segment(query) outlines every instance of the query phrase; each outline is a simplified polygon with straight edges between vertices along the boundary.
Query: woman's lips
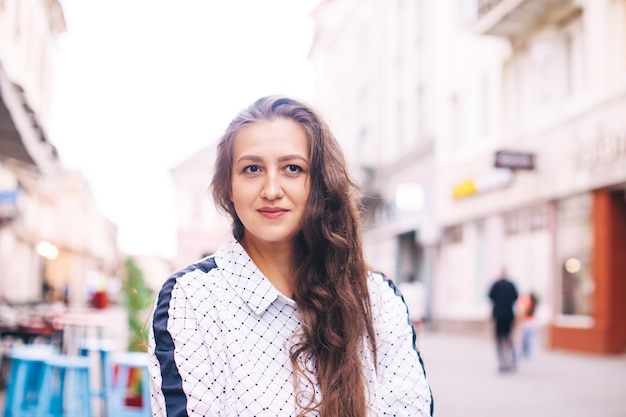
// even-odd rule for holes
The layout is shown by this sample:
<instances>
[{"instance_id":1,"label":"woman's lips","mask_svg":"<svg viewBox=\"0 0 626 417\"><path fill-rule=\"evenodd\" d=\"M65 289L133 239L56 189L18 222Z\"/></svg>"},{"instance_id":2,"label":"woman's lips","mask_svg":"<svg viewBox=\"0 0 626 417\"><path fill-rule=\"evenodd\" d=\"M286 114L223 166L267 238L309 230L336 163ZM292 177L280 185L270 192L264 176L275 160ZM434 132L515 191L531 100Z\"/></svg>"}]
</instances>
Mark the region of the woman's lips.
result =
<instances>
[{"instance_id":1,"label":"woman's lips","mask_svg":"<svg viewBox=\"0 0 626 417\"><path fill-rule=\"evenodd\" d=\"M286 213L288 212L288 210L280 207L264 207L260 209L258 209L258 212L264 217L270 219L275 219L280 217Z\"/></svg>"}]
</instances>

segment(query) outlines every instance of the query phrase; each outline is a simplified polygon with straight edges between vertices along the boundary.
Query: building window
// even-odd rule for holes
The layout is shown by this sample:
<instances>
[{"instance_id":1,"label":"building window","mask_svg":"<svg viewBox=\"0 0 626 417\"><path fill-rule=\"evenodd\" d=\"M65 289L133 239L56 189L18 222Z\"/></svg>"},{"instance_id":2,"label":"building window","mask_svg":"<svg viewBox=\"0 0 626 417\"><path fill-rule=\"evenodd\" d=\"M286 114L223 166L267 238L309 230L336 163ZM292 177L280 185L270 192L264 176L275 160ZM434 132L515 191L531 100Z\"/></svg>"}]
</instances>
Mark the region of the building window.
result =
<instances>
[{"instance_id":1,"label":"building window","mask_svg":"<svg viewBox=\"0 0 626 417\"><path fill-rule=\"evenodd\" d=\"M532 231L541 230L547 228L548 224L548 210L546 205L542 205L531 209L530 214L531 217L530 222L531 222L530 226Z\"/></svg>"},{"instance_id":2,"label":"building window","mask_svg":"<svg viewBox=\"0 0 626 417\"><path fill-rule=\"evenodd\" d=\"M203 201L204 194L200 192L195 192L191 201L190 214L191 221L193 225L197 225L202 223L203 215L203 205L204 199Z\"/></svg>"},{"instance_id":3,"label":"building window","mask_svg":"<svg viewBox=\"0 0 626 417\"><path fill-rule=\"evenodd\" d=\"M455 135L457 151L464 157L471 157L479 153L486 148L487 142L487 105L488 89L487 78L485 74L479 74L453 97L453 104L455 116Z\"/></svg>"},{"instance_id":4,"label":"building window","mask_svg":"<svg viewBox=\"0 0 626 417\"><path fill-rule=\"evenodd\" d=\"M20 37L21 32L22 20L21 5L20 7L21 2L17 1L16 1L14 5L15 15L14 39L15 42L18 42Z\"/></svg>"},{"instance_id":5,"label":"building window","mask_svg":"<svg viewBox=\"0 0 626 417\"><path fill-rule=\"evenodd\" d=\"M505 214L504 217L505 235L514 235L520 233L525 233L545 229L548 223L548 213L546 204L538 206L516 210Z\"/></svg>"},{"instance_id":6,"label":"building window","mask_svg":"<svg viewBox=\"0 0 626 417\"><path fill-rule=\"evenodd\" d=\"M445 229L444 235L445 241L451 244L455 244L462 243L463 239L463 225L456 225L454 226L450 226Z\"/></svg>"},{"instance_id":7,"label":"building window","mask_svg":"<svg viewBox=\"0 0 626 417\"><path fill-rule=\"evenodd\" d=\"M406 120L406 110L404 101L400 96L396 102L396 131L398 148L401 149L404 147L406 139L404 124Z\"/></svg>"},{"instance_id":8,"label":"building window","mask_svg":"<svg viewBox=\"0 0 626 417\"><path fill-rule=\"evenodd\" d=\"M587 193L581 195L570 197L557 202L557 258L560 265L561 283L560 300L560 313L567 316L589 316L592 309L592 296L594 289L593 279L591 273L592 226L591 221L591 211L592 201L591 194Z\"/></svg>"},{"instance_id":9,"label":"building window","mask_svg":"<svg viewBox=\"0 0 626 417\"><path fill-rule=\"evenodd\" d=\"M563 19L545 29L517 50L509 69L513 90L513 119L518 127L524 128L531 123L550 117L571 99L577 97L584 92L585 84L585 66L584 33L581 9L577 9Z\"/></svg>"},{"instance_id":10,"label":"building window","mask_svg":"<svg viewBox=\"0 0 626 417\"><path fill-rule=\"evenodd\" d=\"M626 0L622 0L622 28L623 33L622 40L624 47L623 53L625 57L626 55Z\"/></svg>"},{"instance_id":11,"label":"building window","mask_svg":"<svg viewBox=\"0 0 626 417\"><path fill-rule=\"evenodd\" d=\"M477 2L461 0L457 3L458 5L458 14L459 20L461 24L472 24L476 22L481 16L485 14L483 10L481 2ZM479 17L479 12L481 14Z\"/></svg>"},{"instance_id":12,"label":"building window","mask_svg":"<svg viewBox=\"0 0 626 417\"><path fill-rule=\"evenodd\" d=\"M583 30L580 10L578 10L562 22L563 42L564 43L566 80L565 91L566 98L574 97L581 93L584 87L584 65Z\"/></svg>"},{"instance_id":13,"label":"building window","mask_svg":"<svg viewBox=\"0 0 626 417\"><path fill-rule=\"evenodd\" d=\"M425 115L426 109L426 87L421 80L417 88L417 130L419 137L423 136L426 130L426 119Z\"/></svg>"},{"instance_id":14,"label":"building window","mask_svg":"<svg viewBox=\"0 0 626 417\"><path fill-rule=\"evenodd\" d=\"M514 235L518 233L519 233L519 226L517 212L512 212L514 213L509 213L504 216L505 234L508 235Z\"/></svg>"}]
</instances>

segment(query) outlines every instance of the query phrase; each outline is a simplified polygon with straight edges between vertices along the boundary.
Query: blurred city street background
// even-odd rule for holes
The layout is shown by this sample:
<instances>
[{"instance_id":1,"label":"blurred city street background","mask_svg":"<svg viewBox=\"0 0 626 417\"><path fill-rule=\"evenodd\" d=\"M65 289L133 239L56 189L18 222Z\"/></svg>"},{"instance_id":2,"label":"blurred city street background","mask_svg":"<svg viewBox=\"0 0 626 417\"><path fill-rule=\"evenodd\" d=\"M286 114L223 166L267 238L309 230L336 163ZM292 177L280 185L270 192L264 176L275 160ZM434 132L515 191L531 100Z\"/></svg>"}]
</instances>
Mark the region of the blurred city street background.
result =
<instances>
[{"instance_id":1,"label":"blurred city street background","mask_svg":"<svg viewBox=\"0 0 626 417\"><path fill-rule=\"evenodd\" d=\"M169 275L217 249L229 234L229 220L217 212L207 191L215 156L215 142L235 113L262 95L279 93L302 98L317 107L341 144L354 181L362 192L363 249L368 263L394 280L404 293L413 320L429 323L421 345L439 416L466 417L515 416L626 417L626 51L626 0L235 0L226 2L162 0L0 0L0 301L1 377L8 382L11 347L39 342L55 346L63 355L72 356L87 336L113 341L121 353L145 353L146 326L154 296ZM532 318L516 307L519 323L531 324L541 332L541 349L534 364L520 363L517 373L499 375L491 332L489 286L504 273L514 284L521 298L539 300Z\"/></svg>"}]
</instances>

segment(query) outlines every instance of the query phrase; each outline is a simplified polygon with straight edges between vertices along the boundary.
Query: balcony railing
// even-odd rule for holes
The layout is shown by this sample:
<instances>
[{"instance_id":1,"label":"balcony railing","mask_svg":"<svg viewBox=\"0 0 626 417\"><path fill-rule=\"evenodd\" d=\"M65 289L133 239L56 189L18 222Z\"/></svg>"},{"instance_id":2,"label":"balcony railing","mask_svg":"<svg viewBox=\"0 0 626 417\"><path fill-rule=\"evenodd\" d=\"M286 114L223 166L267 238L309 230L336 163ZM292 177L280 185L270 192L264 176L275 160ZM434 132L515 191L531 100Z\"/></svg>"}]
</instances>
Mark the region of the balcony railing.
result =
<instances>
[{"instance_id":1,"label":"balcony railing","mask_svg":"<svg viewBox=\"0 0 626 417\"><path fill-rule=\"evenodd\" d=\"M547 16L560 9L568 10L573 7L573 0L475 0L476 10L476 19L474 30L480 34L506 37L510 39L514 39L519 37L530 31L535 27L545 22Z\"/></svg>"},{"instance_id":2,"label":"balcony railing","mask_svg":"<svg viewBox=\"0 0 626 417\"><path fill-rule=\"evenodd\" d=\"M479 19L486 15L486 14L499 4L503 2L503 0L477 0L477 4L478 12L477 14Z\"/></svg>"}]
</instances>

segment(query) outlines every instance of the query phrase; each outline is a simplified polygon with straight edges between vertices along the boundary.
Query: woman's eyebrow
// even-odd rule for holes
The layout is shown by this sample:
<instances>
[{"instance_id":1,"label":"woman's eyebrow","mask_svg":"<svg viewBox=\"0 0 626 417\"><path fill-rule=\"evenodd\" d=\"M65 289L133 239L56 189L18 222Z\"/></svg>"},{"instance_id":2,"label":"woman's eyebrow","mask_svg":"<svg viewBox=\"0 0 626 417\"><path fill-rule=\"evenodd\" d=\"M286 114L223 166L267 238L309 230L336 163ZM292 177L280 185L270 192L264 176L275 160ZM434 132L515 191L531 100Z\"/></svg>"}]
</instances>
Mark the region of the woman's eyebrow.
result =
<instances>
[{"instance_id":1,"label":"woman's eyebrow","mask_svg":"<svg viewBox=\"0 0 626 417\"><path fill-rule=\"evenodd\" d=\"M262 158L258 156L250 155L242 155L237 161L237 163L245 161L248 162L262 162Z\"/></svg>"},{"instance_id":2,"label":"woman's eyebrow","mask_svg":"<svg viewBox=\"0 0 626 417\"><path fill-rule=\"evenodd\" d=\"M283 162L293 160L301 160L307 163L309 162L308 158L305 157L298 154L294 154L290 155L286 155L278 158L279 162Z\"/></svg>"},{"instance_id":3,"label":"woman's eyebrow","mask_svg":"<svg viewBox=\"0 0 626 417\"><path fill-rule=\"evenodd\" d=\"M301 160L307 163L309 162L308 158L298 154L292 154L279 157L278 160L280 162L295 160ZM244 162L253 162L257 163L263 161L263 158L255 155L242 155L237 161L237 163Z\"/></svg>"}]
</instances>

